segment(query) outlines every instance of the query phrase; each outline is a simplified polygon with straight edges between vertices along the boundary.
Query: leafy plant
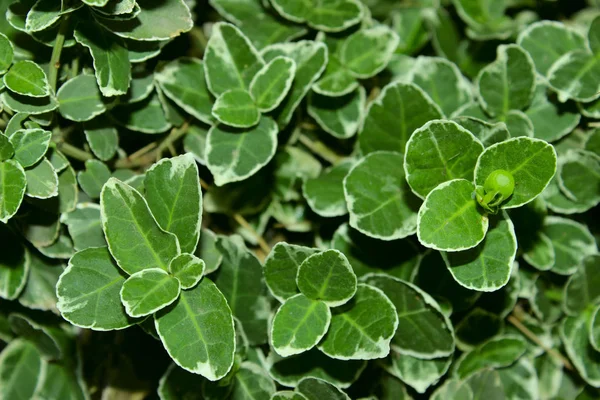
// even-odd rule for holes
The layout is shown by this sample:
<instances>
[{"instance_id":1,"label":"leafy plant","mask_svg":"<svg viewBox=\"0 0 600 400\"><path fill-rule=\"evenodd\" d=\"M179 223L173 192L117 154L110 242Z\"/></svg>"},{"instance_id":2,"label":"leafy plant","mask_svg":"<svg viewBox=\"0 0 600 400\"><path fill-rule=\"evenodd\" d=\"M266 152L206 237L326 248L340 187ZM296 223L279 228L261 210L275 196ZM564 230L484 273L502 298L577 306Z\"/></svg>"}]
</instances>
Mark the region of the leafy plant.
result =
<instances>
[{"instance_id":1,"label":"leafy plant","mask_svg":"<svg viewBox=\"0 0 600 400\"><path fill-rule=\"evenodd\" d=\"M435 399L583 399L600 398L600 269L598 206L600 199L600 13L597 1L377 0L150 0L21 0L0 2L0 178L0 399L63 399L114 398L303 400L428 398Z\"/></svg>"}]
</instances>

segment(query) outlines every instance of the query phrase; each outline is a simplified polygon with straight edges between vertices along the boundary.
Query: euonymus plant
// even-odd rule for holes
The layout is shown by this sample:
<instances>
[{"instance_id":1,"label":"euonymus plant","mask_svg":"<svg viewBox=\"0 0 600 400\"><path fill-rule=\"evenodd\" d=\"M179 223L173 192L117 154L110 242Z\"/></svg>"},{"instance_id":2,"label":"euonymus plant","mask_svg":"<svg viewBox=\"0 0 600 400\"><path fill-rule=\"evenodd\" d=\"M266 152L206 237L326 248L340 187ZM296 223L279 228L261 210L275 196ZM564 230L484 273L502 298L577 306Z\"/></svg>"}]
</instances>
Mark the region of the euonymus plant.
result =
<instances>
[{"instance_id":1,"label":"euonymus plant","mask_svg":"<svg viewBox=\"0 0 600 400\"><path fill-rule=\"evenodd\" d=\"M226 400L461 399L600 399L600 224L600 1L554 0L0 0L0 399L219 399Z\"/></svg>"}]
</instances>

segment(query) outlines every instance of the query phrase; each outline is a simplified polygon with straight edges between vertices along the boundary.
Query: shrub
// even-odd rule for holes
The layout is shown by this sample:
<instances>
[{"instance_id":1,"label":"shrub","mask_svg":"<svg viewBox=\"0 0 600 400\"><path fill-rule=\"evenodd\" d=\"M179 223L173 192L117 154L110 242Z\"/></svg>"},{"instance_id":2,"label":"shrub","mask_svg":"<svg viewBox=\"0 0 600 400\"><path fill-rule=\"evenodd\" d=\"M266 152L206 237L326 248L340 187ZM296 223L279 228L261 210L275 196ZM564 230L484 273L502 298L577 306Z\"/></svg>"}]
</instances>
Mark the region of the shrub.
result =
<instances>
[{"instance_id":1,"label":"shrub","mask_svg":"<svg viewBox=\"0 0 600 400\"><path fill-rule=\"evenodd\" d=\"M455 0L146 0L22 0L1 3L5 18L0 24L0 309L0 399L84 399L88 398L245 399L579 399L600 397L600 258L597 244L600 191L600 35L599 1Z\"/></svg>"}]
</instances>

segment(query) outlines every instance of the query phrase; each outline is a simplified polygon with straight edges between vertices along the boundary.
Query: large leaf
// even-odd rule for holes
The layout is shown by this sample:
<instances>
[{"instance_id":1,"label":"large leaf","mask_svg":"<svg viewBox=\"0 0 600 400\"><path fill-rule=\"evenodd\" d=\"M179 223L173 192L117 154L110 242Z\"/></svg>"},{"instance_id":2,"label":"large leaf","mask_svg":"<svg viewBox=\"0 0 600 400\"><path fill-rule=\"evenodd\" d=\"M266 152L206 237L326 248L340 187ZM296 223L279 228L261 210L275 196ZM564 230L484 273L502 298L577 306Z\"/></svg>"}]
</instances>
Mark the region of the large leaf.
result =
<instances>
[{"instance_id":1,"label":"large leaf","mask_svg":"<svg viewBox=\"0 0 600 400\"><path fill-rule=\"evenodd\" d=\"M59 105L59 111L63 117L73 121L81 122L90 120L106 111L107 106L103 100L96 81L93 75L83 74L71 79L61 86L57 94Z\"/></svg>"},{"instance_id":2,"label":"large leaf","mask_svg":"<svg viewBox=\"0 0 600 400\"><path fill-rule=\"evenodd\" d=\"M7 160L0 163L0 221L5 223L16 213L20 206L24 196L26 188L26 174L20 164L13 160Z\"/></svg>"},{"instance_id":3,"label":"large leaf","mask_svg":"<svg viewBox=\"0 0 600 400\"><path fill-rule=\"evenodd\" d=\"M68 266L62 274L57 284L56 291L58 299L57 307L63 317L73 325L101 331L125 328L137 322L126 314L125 310L121 303L119 293L126 278L114 262L106 246L84 250L77 253L70 259Z\"/></svg>"},{"instance_id":4,"label":"large leaf","mask_svg":"<svg viewBox=\"0 0 600 400\"><path fill-rule=\"evenodd\" d=\"M51 95L50 87L45 72L39 65L32 61L23 60L15 62L3 79L4 83L8 89L15 93L26 96L35 97L45 97Z\"/></svg>"},{"instance_id":5,"label":"large leaf","mask_svg":"<svg viewBox=\"0 0 600 400\"><path fill-rule=\"evenodd\" d=\"M160 268L166 271L171 260L180 253L180 246L176 236L163 230L151 213L145 200L140 193L128 185L112 177L103 187L101 197L101 215L103 228L110 251L120 268L130 274L149 268Z\"/></svg>"},{"instance_id":6,"label":"large leaf","mask_svg":"<svg viewBox=\"0 0 600 400\"><path fill-rule=\"evenodd\" d=\"M177 236L182 252L192 253L196 248L199 239L202 219L202 196L198 174L198 169L195 161L191 155L183 155L168 159L164 159L154 165L146 171L144 182L145 197L152 214L162 229Z\"/></svg>"},{"instance_id":7,"label":"large leaf","mask_svg":"<svg viewBox=\"0 0 600 400\"><path fill-rule=\"evenodd\" d=\"M370 154L354 165L344 180L344 192L350 215L350 226L369 236L384 240L390 240L406 237L415 233L417 222L417 214L418 200L411 192L406 182L402 155L394 152L379 151Z\"/></svg>"},{"instance_id":8,"label":"large leaf","mask_svg":"<svg viewBox=\"0 0 600 400\"><path fill-rule=\"evenodd\" d=\"M14 159L24 168L30 167L38 162L46 153L48 149L52 134L52 132L41 129L20 129L11 134L10 141L14 149Z\"/></svg>"},{"instance_id":9,"label":"large leaf","mask_svg":"<svg viewBox=\"0 0 600 400\"><path fill-rule=\"evenodd\" d=\"M35 115L43 114L57 109L59 105L54 96L51 96L39 98L33 98L16 94L6 90L4 90L0 96L1 101L5 107L17 113L25 113Z\"/></svg>"},{"instance_id":10,"label":"large leaf","mask_svg":"<svg viewBox=\"0 0 600 400\"><path fill-rule=\"evenodd\" d=\"M193 373L201 375L210 380L218 380L225 376L233 366L235 347L235 335L233 319L231 311L224 296L210 280L205 277L199 285L192 289L183 291L175 304L157 314L155 318L156 328L162 342L170 356L179 366ZM178 329L171 329L176 325Z\"/></svg>"}]
</instances>

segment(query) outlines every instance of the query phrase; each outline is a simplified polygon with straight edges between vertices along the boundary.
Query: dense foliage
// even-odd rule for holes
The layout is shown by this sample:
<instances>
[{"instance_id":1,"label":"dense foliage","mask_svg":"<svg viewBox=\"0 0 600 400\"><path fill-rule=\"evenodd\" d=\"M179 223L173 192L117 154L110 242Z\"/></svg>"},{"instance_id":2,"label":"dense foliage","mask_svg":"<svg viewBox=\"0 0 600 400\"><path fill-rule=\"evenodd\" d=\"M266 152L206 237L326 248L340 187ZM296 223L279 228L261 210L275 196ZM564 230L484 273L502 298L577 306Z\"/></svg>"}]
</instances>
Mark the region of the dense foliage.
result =
<instances>
[{"instance_id":1,"label":"dense foliage","mask_svg":"<svg viewBox=\"0 0 600 400\"><path fill-rule=\"evenodd\" d=\"M600 255L598 251L600 187L600 3L594 0L19 0L0 4L0 127L0 398L8 400L122 398L269 400L406 399L600 399Z\"/></svg>"}]
</instances>

